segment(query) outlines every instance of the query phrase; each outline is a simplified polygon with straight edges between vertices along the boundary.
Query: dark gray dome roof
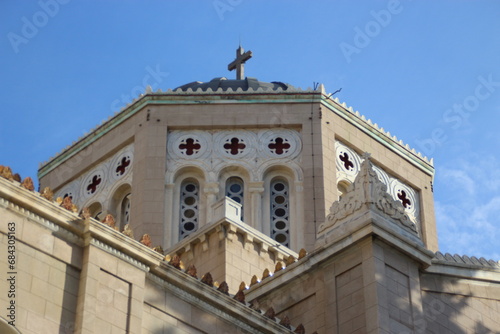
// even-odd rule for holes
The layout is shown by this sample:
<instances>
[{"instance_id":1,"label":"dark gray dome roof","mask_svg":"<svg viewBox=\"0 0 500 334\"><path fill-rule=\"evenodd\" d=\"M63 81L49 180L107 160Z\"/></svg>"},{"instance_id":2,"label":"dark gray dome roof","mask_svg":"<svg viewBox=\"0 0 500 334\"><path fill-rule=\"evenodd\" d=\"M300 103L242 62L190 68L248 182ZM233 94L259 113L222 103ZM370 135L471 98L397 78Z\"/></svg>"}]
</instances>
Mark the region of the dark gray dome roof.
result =
<instances>
[{"instance_id":1,"label":"dark gray dome roof","mask_svg":"<svg viewBox=\"0 0 500 334\"><path fill-rule=\"evenodd\" d=\"M293 86L285 83L279 82L262 82L255 78L247 77L243 80L230 80L224 77L215 78L208 82L201 82L197 81L186 84L176 88L173 90L180 89L183 91L187 91L190 87L194 91L201 89L202 91L206 91L209 87L213 92L220 88L224 91L228 90L230 87L234 92L240 87L243 91L252 90L256 90L260 88L267 90L276 90L280 89L286 90L290 88L293 89Z\"/></svg>"}]
</instances>

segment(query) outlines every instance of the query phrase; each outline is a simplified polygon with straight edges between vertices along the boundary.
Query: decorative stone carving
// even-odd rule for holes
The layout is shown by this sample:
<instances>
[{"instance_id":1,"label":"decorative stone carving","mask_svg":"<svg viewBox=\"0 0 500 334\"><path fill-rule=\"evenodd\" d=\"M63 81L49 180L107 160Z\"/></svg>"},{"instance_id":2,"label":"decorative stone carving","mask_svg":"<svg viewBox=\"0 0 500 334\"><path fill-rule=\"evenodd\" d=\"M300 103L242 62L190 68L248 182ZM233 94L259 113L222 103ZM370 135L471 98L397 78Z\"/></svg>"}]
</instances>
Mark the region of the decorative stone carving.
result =
<instances>
[{"instance_id":1,"label":"decorative stone carving","mask_svg":"<svg viewBox=\"0 0 500 334\"><path fill-rule=\"evenodd\" d=\"M34 191L35 187L34 186L33 179L32 181L31 177L26 177L21 184L22 187L30 191Z\"/></svg>"},{"instance_id":2,"label":"decorative stone carving","mask_svg":"<svg viewBox=\"0 0 500 334\"><path fill-rule=\"evenodd\" d=\"M107 180L105 171L102 166L89 173L82 183L83 185L81 194L83 198L87 198L96 194L101 190L106 183Z\"/></svg>"},{"instance_id":3,"label":"decorative stone carving","mask_svg":"<svg viewBox=\"0 0 500 334\"><path fill-rule=\"evenodd\" d=\"M295 330L294 333L299 334L305 334L305 329L303 325L301 324L299 324Z\"/></svg>"},{"instance_id":4,"label":"decorative stone carving","mask_svg":"<svg viewBox=\"0 0 500 334\"><path fill-rule=\"evenodd\" d=\"M253 299L255 300L251 301L249 307L254 310L258 312L258 313L262 313L262 311L260 309L260 304L257 299Z\"/></svg>"},{"instance_id":5,"label":"decorative stone carving","mask_svg":"<svg viewBox=\"0 0 500 334\"><path fill-rule=\"evenodd\" d=\"M266 268L263 272L262 280L263 280L268 277L270 277L270 273L268 269Z\"/></svg>"},{"instance_id":6,"label":"decorative stone carving","mask_svg":"<svg viewBox=\"0 0 500 334\"><path fill-rule=\"evenodd\" d=\"M283 264L279 261L278 261L275 266L275 273L283 269Z\"/></svg>"},{"instance_id":7,"label":"decorative stone carving","mask_svg":"<svg viewBox=\"0 0 500 334\"><path fill-rule=\"evenodd\" d=\"M275 313L274 309L271 307L265 312L264 316L274 321L275 319L276 314Z\"/></svg>"},{"instance_id":8,"label":"decorative stone carving","mask_svg":"<svg viewBox=\"0 0 500 334\"><path fill-rule=\"evenodd\" d=\"M71 183L71 184L66 186L61 190L57 192L57 198L63 198L70 197L74 203L78 202L77 196L78 194L79 185L79 181L76 181Z\"/></svg>"},{"instance_id":9,"label":"decorative stone carving","mask_svg":"<svg viewBox=\"0 0 500 334\"><path fill-rule=\"evenodd\" d=\"M121 232L125 235L133 239L134 239L134 234L132 229L131 229L129 224L127 224L124 226L124 230Z\"/></svg>"},{"instance_id":10,"label":"decorative stone carving","mask_svg":"<svg viewBox=\"0 0 500 334\"><path fill-rule=\"evenodd\" d=\"M244 304L245 304L245 295L243 291L241 290L237 292L233 298L238 301Z\"/></svg>"},{"instance_id":11,"label":"decorative stone carving","mask_svg":"<svg viewBox=\"0 0 500 334\"><path fill-rule=\"evenodd\" d=\"M206 274L202 276L201 281L203 283L211 287L213 287L214 284L212 276L209 271Z\"/></svg>"},{"instance_id":12,"label":"decorative stone carving","mask_svg":"<svg viewBox=\"0 0 500 334\"><path fill-rule=\"evenodd\" d=\"M168 263L172 266L178 269L181 269L181 262L180 257L176 254L175 254Z\"/></svg>"},{"instance_id":13,"label":"decorative stone carving","mask_svg":"<svg viewBox=\"0 0 500 334\"><path fill-rule=\"evenodd\" d=\"M413 223L417 224L420 222L419 213L419 201L418 194L414 189L395 178L391 177L382 169L372 164L372 167L380 181L387 186L387 192L391 195L394 200L399 201L403 204L405 212ZM352 184L359 172L363 158L359 156L356 152L337 140L335 143L336 150L337 182L339 183Z\"/></svg>"},{"instance_id":14,"label":"decorative stone carving","mask_svg":"<svg viewBox=\"0 0 500 334\"><path fill-rule=\"evenodd\" d=\"M307 252L303 247L299 252L299 256L298 258L299 260L305 257L306 255L307 257Z\"/></svg>"},{"instance_id":15,"label":"decorative stone carving","mask_svg":"<svg viewBox=\"0 0 500 334\"><path fill-rule=\"evenodd\" d=\"M47 200L52 202L53 200L54 195L50 187L45 187L40 195Z\"/></svg>"},{"instance_id":16,"label":"decorative stone carving","mask_svg":"<svg viewBox=\"0 0 500 334\"><path fill-rule=\"evenodd\" d=\"M197 271L196 267L192 264L191 264L186 271L186 272L188 275L197 279Z\"/></svg>"},{"instance_id":17,"label":"decorative stone carving","mask_svg":"<svg viewBox=\"0 0 500 334\"><path fill-rule=\"evenodd\" d=\"M217 290L218 291L224 293L224 294L229 295L229 289L228 285L224 280L219 286Z\"/></svg>"},{"instance_id":18,"label":"decorative stone carving","mask_svg":"<svg viewBox=\"0 0 500 334\"><path fill-rule=\"evenodd\" d=\"M124 148L111 157L96 166L91 170L75 180L63 186L63 188L57 192L57 196L62 197L71 196L74 203L81 206L86 206L94 202L104 203L109 197L113 195L114 190L121 184L127 183L131 183L132 176L133 156L133 144Z\"/></svg>"},{"instance_id":19,"label":"decorative stone carving","mask_svg":"<svg viewBox=\"0 0 500 334\"><path fill-rule=\"evenodd\" d=\"M213 132L212 142L214 153L226 159L240 159L245 157L254 156L258 145L256 141L256 137L254 133L250 131L240 130L225 130L221 131Z\"/></svg>"},{"instance_id":20,"label":"decorative stone carving","mask_svg":"<svg viewBox=\"0 0 500 334\"><path fill-rule=\"evenodd\" d=\"M292 264L295 263L296 259L291 255L287 257L285 263L285 264L287 267Z\"/></svg>"},{"instance_id":21,"label":"decorative stone carving","mask_svg":"<svg viewBox=\"0 0 500 334\"><path fill-rule=\"evenodd\" d=\"M15 173L13 176L13 180L19 182L21 182L21 177L19 173Z\"/></svg>"},{"instance_id":22,"label":"decorative stone carving","mask_svg":"<svg viewBox=\"0 0 500 334\"><path fill-rule=\"evenodd\" d=\"M269 165L281 162L287 164L293 168L300 169L299 164L294 164L298 158L302 147L301 137L298 131L290 129L277 128L270 130L257 129L251 130L215 130L205 131L197 130L193 131L175 130L169 132L167 140L167 182L172 182L176 171L184 167L195 166L205 171L209 178L208 182L216 182L216 177L223 168L237 165L246 169L250 174L253 181L258 181L258 174Z\"/></svg>"},{"instance_id":23,"label":"decorative stone carving","mask_svg":"<svg viewBox=\"0 0 500 334\"><path fill-rule=\"evenodd\" d=\"M288 316L284 316L282 320L281 320L279 324L285 327L286 328L291 330L291 326L290 319L289 320Z\"/></svg>"},{"instance_id":24,"label":"decorative stone carving","mask_svg":"<svg viewBox=\"0 0 500 334\"><path fill-rule=\"evenodd\" d=\"M336 152L336 156L337 176L339 180L343 179L348 181L353 182L355 177L358 173L360 169L361 161L358 154L353 150L337 141L335 142Z\"/></svg>"},{"instance_id":25,"label":"decorative stone carving","mask_svg":"<svg viewBox=\"0 0 500 334\"><path fill-rule=\"evenodd\" d=\"M259 283L258 279L256 275L253 275L251 279L250 286L251 287Z\"/></svg>"},{"instance_id":26,"label":"decorative stone carving","mask_svg":"<svg viewBox=\"0 0 500 334\"><path fill-rule=\"evenodd\" d=\"M113 180L117 180L125 176L129 173L132 168L133 153L131 149L125 149L116 155L112 160L109 170L109 177Z\"/></svg>"},{"instance_id":27,"label":"decorative stone carving","mask_svg":"<svg viewBox=\"0 0 500 334\"><path fill-rule=\"evenodd\" d=\"M116 223L115 219L112 214L107 214L103 220L102 219L102 223L103 223L114 229L116 229Z\"/></svg>"},{"instance_id":28,"label":"decorative stone carving","mask_svg":"<svg viewBox=\"0 0 500 334\"><path fill-rule=\"evenodd\" d=\"M149 234L144 234L141 239L140 242L144 245L151 248L152 246L152 241Z\"/></svg>"},{"instance_id":29,"label":"decorative stone carving","mask_svg":"<svg viewBox=\"0 0 500 334\"><path fill-rule=\"evenodd\" d=\"M164 254L164 250L163 250L162 246L158 245L158 246L153 247L153 250L163 255Z\"/></svg>"},{"instance_id":30,"label":"decorative stone carving","mask_svg":"<svg viewBox=\"0 0 500 334\"><path fill-rule=\"evenodd\" d=\"M75 212L75 214L78 210L78 209L76 205L72 203L72 198L69 196L68 196L61 200L60 206L64 208L69 211Z\"/></svg>"},{"instance_id":31,"label":"decorative stone carving","mask_svg":"<svg viewBox=\"0 0 500 334\"><path fill-rule=\"evenodd\" d=\"M365 153L363 157L364 161L362 162L360 170L354 182L349 188L347 193L338 201L333 203L328 214L326 222L320 225L318 233L320 233L329 228L334 226L340 220L352 214L360 209L363 205L367 205L370 210L376 210L386 215L411 231L417 233L415 224L409 219L401 202L395 200L387 192L387 186L381 182L377 175L369 158L369 154Z\"/></svg>"},{"instance_id":32,"label":"decorative stone carving","mask_svg":"<svg viewBox=\"0 0 500 334\"><path fill-rule=\"evenodd\" d=\"M239 289L237 290L242 291L246 289L246 283L243 281L242 281L239 286Z\"/></svg>"},{"instance_id":33,"label":"decorative stone carving","mask_svg":"<svg viewBox=\"0 0 500 334\"><path fill-rule=\"evenodd\" d=\"M11 181L13 181L14 180L11 168L7 166L2 166L2 167L1 171L0 176Z\"/></svg>"},{"instance_id":34,"label":"decorative stone carving","mask_svg":"<svg viewBox=\"0 0 500 334\"><path fill-rule=\"evenodd\" d=\"M80 217L81 217L86 220L90 219L91 217L90 209L88 207L84 207L86 208L83 208L81 214L80 212Z\"/></svg>"}]
</instances>

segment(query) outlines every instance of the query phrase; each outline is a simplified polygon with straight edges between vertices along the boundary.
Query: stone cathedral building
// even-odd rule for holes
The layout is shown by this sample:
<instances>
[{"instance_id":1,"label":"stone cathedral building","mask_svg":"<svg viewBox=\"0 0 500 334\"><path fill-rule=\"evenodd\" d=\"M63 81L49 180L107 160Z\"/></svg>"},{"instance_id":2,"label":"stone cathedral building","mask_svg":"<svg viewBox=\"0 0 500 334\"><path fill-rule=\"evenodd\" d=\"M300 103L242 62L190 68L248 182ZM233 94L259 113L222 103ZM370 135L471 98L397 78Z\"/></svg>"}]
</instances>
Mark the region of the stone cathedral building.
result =
<instances>
[{"instance_id":1,"label":"stone cathedral building","mask_svg":"<svg viewBox=\"0 0 500 334\"><path fill-rule=\"evenodd\" d=\"M263 82L244 75L243 65L253 54L240 48L228 69L237 71L236 79L216 78L207 82L194 81L170 91L149 91L39 167L40 193L32 190L29 180L20 181L6 166L0 169L0 247L7 250L15 234L15 267L5 255L0 258L2 273L11 272L15 283L15 297L9 297L10 282L3 278L0 284L1 328L8 333L164 333L464 333L500 333L500 263L471 256L439 253L433 202L433 163L372 122L326 93L322 85L306 91L281 82Z\"/></svg>"}]
</instances>

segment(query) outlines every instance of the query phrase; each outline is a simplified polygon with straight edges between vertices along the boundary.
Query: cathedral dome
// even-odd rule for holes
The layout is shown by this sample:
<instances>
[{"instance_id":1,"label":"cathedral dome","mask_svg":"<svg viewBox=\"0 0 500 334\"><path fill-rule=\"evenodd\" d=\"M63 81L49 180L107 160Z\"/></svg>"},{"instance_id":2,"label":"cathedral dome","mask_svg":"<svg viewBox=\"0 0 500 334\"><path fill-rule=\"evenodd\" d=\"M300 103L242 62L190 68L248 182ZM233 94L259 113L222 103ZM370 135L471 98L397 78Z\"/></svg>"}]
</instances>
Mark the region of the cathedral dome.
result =
<instances>
[{"instance_id":1,"label":"cathedral dome","mask_svg":"<svg viewBox=\"0 0 500 334\"><path fill-rule=\"evenodd\" d=\"M274 90L283 89L281 90L293 89L293 86L285 83L279 82L262 82L255 78L247 77L241 80L228 79L224 77L218 77L220 78L215 78L208 82L201 82L197 81L193 82L177 87L176 89L181 89L182 91L186 91L190 88L194 91L201 89L202 91L206 91L209 87L213 92L220 88L224 91L231 89L235 92L239 87L244 91L252 90L256 90L260 88L264 90Z\"/></svg>"}]
</instances>

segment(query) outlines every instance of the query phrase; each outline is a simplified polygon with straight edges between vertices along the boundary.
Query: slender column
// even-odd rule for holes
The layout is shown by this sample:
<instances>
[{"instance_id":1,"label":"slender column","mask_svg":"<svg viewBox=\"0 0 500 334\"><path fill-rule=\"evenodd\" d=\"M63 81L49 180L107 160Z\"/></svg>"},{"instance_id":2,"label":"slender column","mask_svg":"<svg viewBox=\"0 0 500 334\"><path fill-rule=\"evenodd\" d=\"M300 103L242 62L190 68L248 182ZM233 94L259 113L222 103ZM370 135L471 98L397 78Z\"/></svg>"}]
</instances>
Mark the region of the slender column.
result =
<instances>
[{"instance_id":1,"label":"slender column","mask_svg":"<svg viewBox=\"0 0 500 334\"><path fill-rule=\"evenodd\" d=\"M177 242L178 236L175 232L176 227L178 231L178 225L173 227L173 219L174 215L173 211L174 191L175 183L169 183L165 185L165 201L164 205L165 211L164 227L163 242L164 247L167 249L172 246Z\"/></svg>"},{"instance_id":2,"label":"slender column","mask_svg":"<svg viewBox=\"0 0 500 334\"><path fill-rule=\"evenodd\" d=\"M262 196L265 190L263 181L259 181L257 182L253 182L249 183L248 190L250 194L251 200L251 215L248 224L253 227L260 231L263 231L263 222L264 220L262 216Z\"/></svg>"},{"instance_id":3,"label":"slender column","mask_svg":"<svg viewBox=\"0 0 500 334\"><path fill-rule=\"evenodd\" d=\"M213 207L214 204L217 200L217 195L219 191L219 183L217 182L213 182L211 183L207 183L204 188L203 191L206 196L206 224L212 223L213 221L214 216Z\"/></svg>"},{"instance_id":4,"label":"slender column","mask_svg":"<svg viewBox=\"0 0 500 334\"><path fill-rule=\"evenodd\" d=\"M294 185L294 193L291 194L290 199L290 204L295 208L293 212L294 216L290 222L290 231L292 234L292 239L291 248L298 250L306 247L305 242L304 236L306 231L304 221L305 221L304 212L304 189L302 181L296 181Z\"/></svg>"}]
</instances>

